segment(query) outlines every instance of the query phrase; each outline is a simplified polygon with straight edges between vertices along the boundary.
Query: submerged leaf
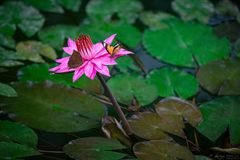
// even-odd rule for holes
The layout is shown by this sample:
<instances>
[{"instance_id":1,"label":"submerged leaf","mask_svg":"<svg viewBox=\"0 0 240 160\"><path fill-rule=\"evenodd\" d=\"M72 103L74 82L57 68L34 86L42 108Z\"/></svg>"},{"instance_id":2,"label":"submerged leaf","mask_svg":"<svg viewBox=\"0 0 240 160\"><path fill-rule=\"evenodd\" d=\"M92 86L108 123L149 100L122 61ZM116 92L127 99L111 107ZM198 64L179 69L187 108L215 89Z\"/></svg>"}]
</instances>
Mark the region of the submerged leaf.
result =
<instances>
[{"instance_id":1,"label":"submerged leaf","mask_svg":"<svg viewBox=\"0 0 240 160\"><path fill-rule=\"evenodd\" d=\"M76 89L72 89L57 85L53 85L49 83L44 84L20 83L16 83L14 87L18 93L18 98L4 98L2 102L6 106L3 106L3 110L9 113L11 118L24 123L34 128L50 132L76 132L94 128L99 126L99 122L104 113L104 109L102 105L96 100L89 96L84 94Z\"/></svg>"},{"instance_id":2,"label":"submerged leaf","mask_svg":"<svg viewBox=\"0 0 240 160\"><path fill-rule=\"evenodd\" d=\"M35 148L38 142L38 138L35 132L31 129L20 123L13 122L9 121L0 121L0 140L3 141L10 141L17 142L21 144L27 145L32 147Z\"/></svg>"},{"instance_id":3,"label":"submerged leaf","mask_svg":"<svg viewBox=\"0 0 240 160\"><path fill-rule=\"evenodd\" d=\"M146 82L146 80L142 77L138 75L134 74L129 75L125 74L119 74L119 75L112 77L107 83L111 89L114 95L118 101L124 104L131 105L133 99L136 98L140 105L146 105L152 102L158 97L156 88L152 85L151 84ZM146 94L147 92L147 96Z\"/></svg>"},{"instance_id":4,"label":"submerged leaf","mask_svg":"<svg viewBox=\"0 0 240 160\"><path fill-rule=\"evenodd\" d=\"M239 138L240 132L240 96L236 97L232 96L233 97L229 97L225 96L227 97L222 97L216 98L213 100L209 102L205 103L200 106L200 110L202 114L203 118L203 121L199 124L198 129L200 132L211 140L214 141L221 135L229 128L230 138L231 143L234 144L239 144L240 142L240 136Z\"/></svg>"},{"instance_id":5,"label":"submerged leaf","mask_svg":"<svg viewBox=\"0 0 240 160\"><path fill-rule=\"evenodd\" d=\"M155 85L158 90L158 92L159 96L163 97L174 96L178 96L184 98L188 98L194 95L198 90L198 83L196 79L192 75L182 71L176 69L168 68L160 68L162 69L154 70L148 75L147 79L149 83Z\"/></svg>"},{"instance_id":6,"label":"submerged leaf","mask_svg":"<svg viewBox=\"0 0 240 160\"><path fill-rule=\"evenodd\" d=\"M167 139L171 138L165 132L170 133L181 137L185 136L183 131L184 125L181 118L176 116L168 115L159 115L155 113L149 112L142 112L144 113L139 112L131 117L128 121L131 126L134 133L135 134L142 138L152 140L152 139L156 140L161 139Z\"/></svg>"},{"instance_id":7,"label":"submerged leaf","mask_svg":"<svg viewBox=\"0 0 240 160\"><path fill-rule=\"evenodd\" d=\"M207 26L195 23L184 23L179 21L175 21L170 23L171 27L159 30L153 31L145 31L143 38L143 45L151 55L165 62L176 65L188 67L195 67L198 65L202 65L207 63L211 61L221 59L228 56L230 51L230 42L226 39L220 39L215 36L212 31L212 28Z\"/></svg>"},{"instance_id":8,"label":"submerged leaf","mask_svg":"<svg viewBox=\"0 0 240 160\"><path fill-rule=\"evenodd\" d=\"M189 150L185 147L173 142L171 142L164 140L152 140L150 141L142 142L135 144L133 149L135 154L139 160L160 160L158 159L165 160L174 160L178 159L187 160L193 160L195 159L193 155L190 150Z\"/></svg>"},{"instance_id":9,"label":"submerged leaf","mask_svg":"<svg viewBox=\"0 0 240 160\"><path fill-rule=\"evenodd\" d=\"M183 118L189 123L193 126L196 126L201 120L201 114L197 107L193 104L185 100L174 97L169 97L171 98L166 98L162 100L155 105L155 109L159 116L160 115L170 115L180 117L180 119Z\"/></svg>"},{"instance_id":10,"label":"submerged leaf","mask_svg":"<svg viewBox=\"0 0 240 160\"><path fill-rule=\"evenodd\" d=\"M126 148L121 143L117 141L112 139L108 139L100 137L89 137L85 138L81 138L71 141L63 147L64 152L69 156L74 159L79 160L83 159L92 160L118 160L126 156L126 154L114 151L111 150L122 149Z\"/></svg>"},{"instance_id":11,"label":"submerged leaf","mask_svg":"<svg viewBox=\"0 0 240 160\"><path fill-rule=\"evenodd\" d=\"M172 3L172 7L179 15L180 13L181 18L186 21L197 19L199 21L203 23L207 23L210 17L214 12L214 7L212 3L207 0L174 0Z\"/></svg>"},{"instance_id":12,"label":"submerged leaf","mask_svg":"<svg viewBox=\"0 0 240 160\"><path fill-rule=\"evenodd\" d=\"M207 64L201 67L197 74L197 78L200 83L205 89L214 94L223 95L240 95L240 59L227 59L225 60L215 61Z\"/></svg>"}]
</instances>

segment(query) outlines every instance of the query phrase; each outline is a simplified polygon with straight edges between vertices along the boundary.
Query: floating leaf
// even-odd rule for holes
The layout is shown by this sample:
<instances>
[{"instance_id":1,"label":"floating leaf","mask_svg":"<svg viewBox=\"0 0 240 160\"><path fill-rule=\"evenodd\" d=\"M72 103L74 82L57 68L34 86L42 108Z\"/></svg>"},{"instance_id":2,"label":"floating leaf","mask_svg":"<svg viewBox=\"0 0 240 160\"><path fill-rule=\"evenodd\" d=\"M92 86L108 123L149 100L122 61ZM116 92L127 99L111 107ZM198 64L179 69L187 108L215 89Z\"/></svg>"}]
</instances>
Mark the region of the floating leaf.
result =
<instances>
[{"instance_id":1,"label":"floating leaf","mask_svg":"<svg viewBox=\"0 0 240 160\"><path fill-rule=\"evenodd\" d=\"M36 150L25 145L23 145L11 142L0 142L0 159L5 159L3 160L19 158L30 156L40 155L40 153Z\"/></svg>"},{"instance_id":2,"label":"floating leaf","mask_svg":"<svg viewBox=\"0 0 240 160\"><path fill-rule=\"evenodd\" d=\"M43 56L54 60L55 58L56 60L57 56L55 50L53 48L46 44L40 43L42 42L32 41L25 41L23 42L19 42L16 47L16 49L20 57L25 60L29 60L35 62L45 62L41 56Z\"/></svg>"},{"instance_id":3,"label":"floating leaf","mask_svg":"<svg viewBox=\"0 0 240 160\"><path fill-rule=\"evenodd\" d=\"M22 57L18 54L15 52L11 50L3 49L5 48L0 47L0 66L7 67L11 67L16 66L23 65L23 63L17 60L22 60Z\"/></svg>"},{"instance_id":4,"label":"floating leaf","mask_svg":"<svg viewBox=\"0 0 240 160\"><path fill-rule=\"evenodd\" d=\"M143 7L142 8L141 2L140 2L136 0L130 0L132 1L124 0L118 1L117 3L113 0L93 0L89 2L86 9L87 12L90 17L91 18L98 21L110 21L113 17L113 15L117 15L119 19L126 23L134 23L138 15L141 11Z\"/></svg>"},{"instance_id":5,"label":"floating leaf","mask_svg":"<svg viewBox=\"0 0 240 160\"><path fill-rule=\"evenodd\" d=\"M15 48L15 42L13 38L11 36L0 33L0 40L1 44L0 45L5 46L11 48Z\"/></svg>"},{"instance_id":6,"label":"floating leaf","mask_svg":"<svg viewBox=\"0 0 240 160\"><path fill-rule=\"evenodd\" d=\"M167 13L161 12L155 13L147 11L143 12L142 12L140 16L140 20L146 25L150 27L150 29L155 30L159 29L168 28L169 26L166 22L173 20L174 20L178 19L172 15L171 15Z\"/></svg>"},{"instance_id":7,"label":"floating leaf","mask_svg":"<svg viewBox=\"0 0 240 160\"><path fill-rule=\"evenodd\" d=\"M78 160L82 159L95 160L118 160L126 156L126 154L114 151L111 150L122 149L123 149L126 147L116 140L103 138L101 137L89 137L87 138L80 138L72 141L65 145L63 149L66 154L72 158Z\"/></svg>"},{"instance_id":8,"label":"floating leaf","mask_svg":"<svg viewBox=\"0 0 240 160\"><path fill-rule=\"evenodd\" d=\"M194 95L198 90L198 83L196 79L192 75L182 71L176 69L166 68L160 68L162 69L155 70L150 73L148 77L148 82L151 84L153 84L157 86L159 96L163 97L174 96L179 96L183 98L188 98Z\"/></svg>"},{"instance_id":9,"label":"floating leaf","mask_svg":"<svg viewBox=\"0 0 240 160\"><path fill-rule=\"evenodd\" d=\"M40 3L34 0L24 0L25 3L33 6L43 11L53 12L58 13L63 13L64 11L62 7L60 6L62 6L70 10L74 11L78 11L79 8L81 3L81 0L50 0L42 0Z\"/></svg>"},{"instance_id":10,"label":"floating leaf","mask_svg":"<svg viewBox=\"0 0 240 160\"><path fill-rule=\"evenodd\" d=\"M0 121L0 140L3 141L10 141L17 142L21 144L27 145L32 147L36 147L36 146L38 142L38 138L34 131L31 129L20 123L13 122L9 121Z\"/></svg>"},{"instance_id":11,"label":"floating leaf","mask_svg":"<svg viewBox=\"0 0 240 160\"><path fill-rule=\"evenodd\" d=\"M48 83L44 84L32 84L18 83L14 85L14 87L18 93L18 97L13 99L5 98L2 102L7 106L3 106L3 110L8 112L11 118L21 122L34 128L46 131L53 132L74 132L86 130L92 128L97 127L101 118L104 113L104 109L100 103L96 100L89 96L84 94L78 90L72 89L57 85L52 85Z\"/></svg>"},{"instance_id":12,"label":"floating leaf","mask_svg":"<svg viewBox=\"0 0 240 160\"><path fill-rule=\"evenodd\" d=\"M172 3L172 7L174 11L175 11L180 15L183 20L188 21L196 19L201 22L203 23L207 23L210 17L214 12L214 7L212 3L207 0L174 0Z\"/></svg>"},{"instance_id":13,"label":"floating leaf","mask_svg":"<svg viewBox=\"0 0 240 160\"><path fill-rule=\"evenodd\" d=\"M239 110L240 102L240 97L226 97L228 96L224 97L217 98L209 102L205 103L200 106L200 110L202 114L203 118L203 121L199 124L198 129L200 132L211 140L214 141L221 135L229 128L230 136L230 140L232 144L239 144L240 142L240 109Z\"/></svg>"},{"instance_id":14,"label":"floating leaf","mask_svg":"<svg viewBox=\"0 0 240 160\"><path fill-rule=\"evenodd\" d=\"M223 95L239 95L240 93L240 59L226 59L228 60L215 61L205 65L201 67L197 74L197 78L200 83L205 89L214 94Z\"/></svg>"},{"instance_id":15,"label":"floating leaf","mask_svg":"<svg viewBox=\"0 0 240 160\"><path fill-rule=\"evenodd\" d=\"M1 26L0 27L0 31L3 31L3 33L10 35L10 36L14 34L15 29L16 31L16 26L17 26L29 37L33 36L43 25L44 21L44 17L34 8L26 5L21 2L11 1L7 1L9 2L4 3L4 5L0 7L0 22Z\"/></svg>"},{"instance_id":16,"label":"floating leaf","mask_svg":"<svg viewBox=\"0 0 240 160\"><path fill-rule=\"evenodd\" d=\"M176 116L170 115L163 115L159 116L158 114L150 112L142 112L144 113L139 112L131 117L128 121L129 121L130 125L131 126L134 133L135 134L142 138L151 140L154 139L154 140L161 139L169 139L169 136L164 132L166 132L183 137L184 135L183 131L184 125L181 118Z\"/></svg>"},{"instance_id":17,"label":"floating leaf","mask_svg":"<svg viewBox=\"0 0 240 160\"><path fill-rule=\"evenodd\" d=\"M80 33L79 27L70 25L54 25L56 26L51 26L43 29L38 33L39 39L43 42L50 45L55 48L61 50L64 46L63 47L64 41L65 39L70 38L75 39Z\"/></svg>"},{"instance_id":18,"label":"floating leaf","mask_svg":"<svg viewBox=\"0 0 240 160\"><path fill-rule=\"evenodd\" d=\"M195 160L213 160L208 157L200 155L196 155L195 158Z\"/></svg>"},{"instance_id":19,"label":"floating leaf","mask_svg":"<svg viewBox=\"0 0 240 160\"><path fill-rule=\"evenodd\" d=\"M145 79L135 74L128 75L126 74L119 74L119 75L112 77L107 83L111 89L113 93L113 94L119 102L130 105L134 97L136 98L140 105L146 105L152 102L158 97L156 88L152 85L147 83ZM147 96L146 94L147 92Z\"/></svg>"},{"instance_id":20,"label":"floating leaf","mask_svg":"<svg viewBox=\"0 0 240 160\"><path fill-rule=\"evenodd\" d=\"M166 98L162 100L155 105L155 109L159 116L160 115L170 115L180 117L180 119L183 118L193 126L196 126L201 120L201 114L197 107L193 104L189 102L179 98L173 97L169 97L171 98Z\"/></svg>"},{"instance_id":21,"label":"floating leaf","mask_svg":"<svg viewBox=\"0 0 240 160\"><path fill-rule=\"evenodd\" d=\"M17 92L10 86L6 84L2 83L0 83L0 94L1 96L12 97L16 97L17 96Z\"/></svg>"},{"instance_id":22,"label":"floating leaf","mask_svg":"<svg viewBox=\"0 0 240 160\"><path fill-rule=\"evenodd\" d=\"M151 55L155 57L168 63L181 66L192 67L196 67L197 64L202 65L214 60L220 59L228 56L230 51L230 45L227 39L220 39L215 36L214 35L211 28L207 26L199 24L193 23L186 23L175 21L170 23L171 27L155 31L145 31L143 38L143 42L144 46Z\"/></svg>"},{"instance_id":23,"label":"floating leaf","mask_svg":"<svg viewBox=\"0 0 240 160\"><path fill-rule=\"evenodd\" d=\"M45 64L31 64L33 65L26 66L22 68L18 71L18 77L19 81L24 81L22 82L29 81L38 82L42 82L47 80L52 81L55 83L62 84L68 86L79 88L90 91L96 93L101 93L101 89L99 81L97 79L93 80L89 80L88 78L84 76L82 77L77 81L73 83L72 81L73 73L61 74L52 74L48 71L51 67L51 65Z\"/></svg>"},{"instance_id":24,"label":"floating leaf","mask_svg":"<svg viewBox=\"0 0 240 160\"><path fill-rule=\"evenodd\" d=\"M165 160L174 160L178 159L187 160L194 160L194 157L190 150L189 150L185 147L173 142L171 142L164 140L150 140L152 141L142 142L138 143L134 145L133 149L135 154L139 160L160 160L158 159Z\"/></svg>"},{"instance_id":25,"label":"floating leaf","mask_svg":"<svg viewBox=\"0 0 240 160\"><path fill-rule=\"evenodd\" d=\"M102 23L96 22L89 22L91 23L81 25L80 28L80 32L84 34L87 34L92 35L93 42L97 42L102 41L111 35L117 33L116 39L125 45L130 46L128 47L134 48L138 45L141 39L141 33L137 28L132 25L128 24L124 24L117 22L106 23L100 22Z\"/></svg>"},{"instance_id":26,"label":"floating leaf","mask_svg":"<svg viewBox=\"0 0 240 160\"><path fill-rule=\"evenodd\" d=\"M126 57L122 57L116 60L118 65L116 65L116 68L120 70L120 71L125 73L129 71L127 70L132 70L138 72L142 71L140 70L141 69L137 67L134 62L132 58L128 56L124 56Z\"/></svg>"}]
</instances>

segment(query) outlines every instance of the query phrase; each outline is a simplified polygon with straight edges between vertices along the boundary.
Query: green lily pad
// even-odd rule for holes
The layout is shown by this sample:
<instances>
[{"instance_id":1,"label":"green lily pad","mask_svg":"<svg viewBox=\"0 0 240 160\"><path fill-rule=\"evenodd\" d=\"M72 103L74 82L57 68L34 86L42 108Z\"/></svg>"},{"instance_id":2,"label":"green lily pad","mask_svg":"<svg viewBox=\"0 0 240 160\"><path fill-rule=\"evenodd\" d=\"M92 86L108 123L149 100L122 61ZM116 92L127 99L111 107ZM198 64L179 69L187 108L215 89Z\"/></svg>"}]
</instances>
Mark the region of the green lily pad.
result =
<instances>
[{"instance_id":1,"label":"green lily pad","mask_svg":"<svg viewBox=\"0 0 240 160\"><path fill-rule=\"evenodd\" d=\"M25 157L32 156L40 155L40 153L36 150L25 145L19 144L12 142L0 142L0 159L6 160L8 159L12 159Z\"/></svg>"},{"instance_id":2,"label":"green lily pad","mask_svg":"<svg viewBox=\"0 0 240 160\"><path fill-rule=\"evenodd\" d=\"M116 140L103 138L101 137L88 137L86 138L81 138L71 141L63 147L64 152L70 157L77 160L83 159L94 160L118 160L127 155L124 153L113 151L111 150L123 149L126 147Z\"/></svg>"},{"instance_id":3,"label":"green lily pad","mask_svg":"<svg viewBox=\"0 0 240 160\"><path fill-rule=\"evenodd\" d=\"M15 52L11 50L3 49L5 48L0 47L0 66L5 67L10 67L23 65L23 63L18 60L21 60L22 59L20 55Z\"/></svg>"},{"instance_id":4,"label":"green lily pad","mask_svg":"<svg viewBox=\"0 0 240 160\"><path fill-rule=\"evenodd\" d=\"M220 136L229 128L230 136L230 140L232 144L239 144L240 142L240 109L239 110L240 102L240 97L226 97L228 96L224 97L217 98L209 102L205 103L200 106L200 110L202 114L203 118L203 121L199 124L198 129L200 132L211 140L214 141Z\"/></svg>"},{"instance_id":5,"label":"green lily pad","mask_svg":"<svg viewBox=\"0 0 240 160\"><path fill-rule=\"evenodd\" d=\"M131 57L127 56L123 56L125 57L122 57L116 60L117 64L118 63L115 67L120 71L124 73L126 73L130 70L138 72L141 72L140 68L135 65L134 61Z\"/></svg>"},{"instance_id":6,"label":"green lily pad","mask_svg":"<svg viewBox=\"0 0 240 160\"><path fill-rule=\"evenodd\" d=\"M168 23L165 23L172 20L176 20L178 19L174 16L167 13L161 12L155 13L148 11L144 11L146 12L142 12L140 16L140 20L146 25L150 27L150 29L155 30L160 29L167 28L169 27Z\"/></svg>"},{"instance_id":7,"label":"green lily pad","mask_svg":"<svg viewBox=\"0 0 240 160\"><path fill-rule=\"evenodd\" d=\"M0 33L0 40L1 44L0 45L5 46L11 48L15 48L15 41L11 36Z\"/></svg>"},{"instance_id":8,"label":"green lily pad","mask_svg":"<svg viewBox=\"0 0 240 160\"><path fill-rule=\"evenodd\" d=\"M34 131L31 129L20 123L13 122L9 121L0 121L0 140L3 141L12 141L17 142L21 144L27 145L35 148L38 142L38 138Z\"/></svg>"},{"instance_id":9,"label":"green lily pad","mask_svg":"<svg viewBox=\"0 0 240 160\"><path fill-rule=\"evenodd\" d=\"M106 23L102 22L101 23L97 22L91 22L84 24L80 25L80 32L83 34L89 34L94 42L96 43L97 42L102 41L111 35L117 33L116 39L125 45L126 45L131 48L134 48L140 43L141 39L141 33L137 28L132 25L128 24L124 24L117 22Z\"/></svg>"},{"instance_id":10,"label":"green lily pad","mask_svg":"<svg viewBox=\"0 0 240 160\"><path fill-rule=\"evenodd\" d=\"M133 149L135 154L139 160L160 160L158 159L165 160L174 160L178 159L187 160L194 160L194 156L189 149L176 143L167 141L165 140L150 140L152 141L141 142L134 145Z\"/></svg>"},{"instance_id":11,"label":"green lily pad","mask_svg":"<svg viewBox=\"0 0 240 160\"><path fill-rule=\"evenodd\" d=\"M63 7L73 11L78 11L79 8L81 4L81 0L50 0L43 0L40 2L38 2L34 0L24 0L25 3L33 6L43 11L53 12L58 13L63 13L64 11L62 7L63 5Z\"/></svg>"},{"instance_id":12,"label":"green lily pad","mask_svg":"<svg viewBox=\"0 0 240 160\"><path fill-rule=\"evenodd\" d=\"M77 38L77 37L80 33L79 27L70 25L54 25L56 26L51 26L43 29L38 33L39 39L44 43L48 44L57 49L60 50L64 47L64 40L68 38L72 38L73 39Z\"/></svg>"},{"instance_id":13,"label":"green lily pad","mask_svg":"<svg viewBox=\"0 0 240 160\"><path fill-rule=\"evenodd\" d=\"M201 120L201 114L198 108L193 104L185 100L175 97L170 97L162 100L155 105L155 109L159 116L160 115L170 115L180 117L180 119L183 118L193 126L196 126Z\"/></svg>"},{"instance_id":14,"label":"green lily pad","mask_svg":"<svg viewBox=\"0 0 240 160\"><path fill-rule=\"evenodd\" d=\"M48 45L40 42L34 41L25 41L23 42L19 42L16 47L17 52L22 59L25 60L29 60L35 62L45 62L43 58L40 56L43 56L49 58L53 60L57 58L57 55L54 49Z\"/></svg>"},{"instance_id":15,"label":"green lily pad","mask_svg":"<svg viewBox=\"0 0 240 160\"><path fill-rule=\"evenodd\" d=\"M172 7L174 11L175 11L180 15L182 19L186 21L195 20L195 19L203 23L208 23L209 18L213 15L214 11L214 5L210 2L207 0L174 0L172 3Z\"/></svg>"},{"instance_id":16,"label":"green lily pad","mask_svg":"<svg viewBox=\"0 0 240 160\"><path fill-rule=\"evenodd\" d=\"M194 95L198 90L198 83L196 79L192 75L182 71L176 69L168 68L160 68L162 69L154 70L149 74L147 79L150 84L154 84L157 88L158 92L158 95L162 97L174 96L178 96L184 98L188 98Z\"/></svg>"},{"instance_id":17,"label":"green lily pad","mask_svg":"<svg viewBox=\"0 0 240 160\"><path fill-rule=\"evenodd\" d=\"M207 26L195 23L185 23L178 21L173 21L168 24L172 26L171 27L159 30L153 31L145 31L143 38L143 42L144 46L150 54L158 59L171 64L188 67L196 67L198 63L198 65L202 65L207 63L211 61L221 59L228 56L230 51L230 45L228 39L220 39L215 36L212 31L212 28Z\"/></svg>"},{"instance_id":18,"label":"green lily pad","mask_svg":"<svg viewBox=\"0 0 240 160\"><path fill-rule=\"evenodd\" d=\"M114 17L112 16L116 14L119 19L126 23L134 23L142 9L143 8L141 4L142 3L137 0L132 0L130 1L126 0L122 0L117 2L113 0L93 0L89 2L86 9L87 13L91 19L99 21L109 21Z\"/></svg>"},{"instance_id":19,"label":"green lily pad","mask_svg":"<svg viewBox=\"0 0 240 160\"><path fill-rule=\"evenodd\" d=\"M51 132L76 132L94 128L99 126L99 122L104 113L104 109L102 105L96 100L89 96L83 93L78 90L65 87L48 83L43 84L23 83L18 83L14 85L14 87L18 93L18 98L7 98L3 99L4 107L3 105L3 110L9 113L10 117L11 118L21 122L33 128Z\"/></svg>"},{"instance_id":20,"label":"green lily pad","mask_svg":"<svg viewBox=\"0 0 240 160\"><path fill-rule=\"evenodd\" d=\"M158 97L156 88L152 85L147 83L145 79L142 77L138 75L134 74L129 75L125 74L120 74L111 78L107 83L109 86L114 95L119 102L130 105L135 96L140 105L146 105L152 102Z\"/></svg>"},{"instance_id":21,"label":"green lily pad","mask_svg":"<svg viewBox=\"0 0 240 160\"><path fill-rule=\"evenodd\" d=\"M0 94L1 96L12 97L16 97L17 96L17 92L10 86L6 84L2 83L0 83Z\"/></svg>"},{"instance_id":22,"label":"green lily pad","mask_svg":"<svg viewBox=\"0 0 240 160\"><path fill-rule=\"evenodd\" d=\"M228 60L224 60L212 62L201 67L197 74L197 78L200 83L205 89L214 94L223 95L239 95L240 93L240 59L226 59Z\"/></svg>"},{"instance_id":23,"label":"green lily pad","mask_svg":"<svg viewBox=\"0 0 240 160\"><path fill-rule=\"evenodd\" d=\"M180 136L180 137L184 137L184 133L182 129L184 128L184 125L181 118L174 115L163 115L159 116L158 114L150 112L142 112L144 113L139 112L131 117L128 121L134 133L135 134L145 139L151 140L166 139L170 139L170 138L165 132Z\"/></svg>"},{"instance_id":24,"label":"green lily pad","mask_svg":"<svg viewBox=\"0 0 240 160\"><path fill-rule=\"evenodd\" d=\"M32 7L26 5L21 2L17 1L9 1L5 3L4 4L4 5L0 7L0 29L1 33L4 33L9 35L13 35L15 30L17 25L23 32L23 33L29 37L33 36L43 25L44 21L44 17L39 13L39 11Z\"/></svg>"},{"instance_id":25,"label":"green lily pad","mask_svg":"<svg viewBox=\"0 0 240 160\"><path fill-rule=\"evenodd\" d=\"M67 86L79 88L96 93L100 93L102 92L99 80L98 79L92 80L91 80L85 76L83 76L77 81L73 83L72 81L73 73L59 74L51 74L48 70L54 65L42 64L31 64L33 65L26 66L22 68L18 71L18 77L19 81L26 82L26 81L41 82L48 80L58 84L62 84Z\"/></svg>"}]
</instances>

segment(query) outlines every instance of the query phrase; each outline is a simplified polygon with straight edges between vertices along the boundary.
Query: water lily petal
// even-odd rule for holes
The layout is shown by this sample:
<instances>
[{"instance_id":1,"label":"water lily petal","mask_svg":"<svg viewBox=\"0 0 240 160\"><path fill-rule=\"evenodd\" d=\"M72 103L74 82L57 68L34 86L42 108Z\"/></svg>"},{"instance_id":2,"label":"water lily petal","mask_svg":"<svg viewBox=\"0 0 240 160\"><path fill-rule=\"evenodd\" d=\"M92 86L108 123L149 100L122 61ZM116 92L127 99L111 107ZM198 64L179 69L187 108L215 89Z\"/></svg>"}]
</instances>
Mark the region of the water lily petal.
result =
<instances>
[{"instance_id":1,"label":"water lily petal","mask_svg":"<svg viewBox=\"0 0 240 160\"><path fill-rule=\"evenodd\" d=\"M84 69L85 75L90 78L93 71L93 65L90 61L85 65Z\"/></svg>"},{"instance_id":2,"label":"water lily petal","mask_svg":"<svg viewBox=\"0 0 240 160\"><path fill-rule=\"evenodd\" d=\"M72 48L72 49L77 51L77 49L75 41L74 41L70 38L68 38L68 47Z\"/></svg>"},{"instance_id":3,"label":"water lily petal","mask_svg":"<svg viewBox=\"0 0 240 160\"><path fill-rule=\"evenodd\" d=\"M115 55L119 57L122 56L130 54L132 54L134 53L125 49L121 48L117 54Z\"/></svg>"},{"instance_id":4,"label":"water lily petal","mask_svg":"<svg viewBox=\"0 0 240 160\"><path fill-rule=\"evenodd\" d=\"M114 59L109 56L105 56L105 57L98 58L101 59L102 64L105 65L116 65L117 63Z\"/></svg>"},{"instance_id":5,"label":"water lily petal","mask_svg":"<svg viewBox=\"0 0 240 160\"><path fill-rule=\"evenodd\" d=\"M91 62L95 65L97 66L95 67L99 67L97 68L102 69L102 63L101 59L92 59Z\"/></svg>"},{"instance_id":6,"label":"water lily petal","mask_svg":"<svg viewBox=\"0 0 240 160\"><path fill-rule=\"evenodd\" d=\"M71 55L73 53L73 49L70 47L64 47L61 49L65 50L63 51Z\"/></svg>"},{"instance_id":7,"label":"water lily petal","mask_svg":"<svg viewBox=\"0 0 240 160\"><path fill-rule=\"evenodd\" d=\"M103 66L101 70L97 68L94 69L98 70L96 71L106 76L110 77L110 73L108 67L107 66Z\"/></svg>"},{"instance_id":8,"label":"water lily petal","mask_svg":"<svg viewBox=\"0 0 240 160\"><path fill-rule=\"evenodd\" d=\"M93 70L92 75L91 73L90 79L92 79L92 81L95 77L97 72L96 70Z\"/></svg>"},{"instance_id":9,"label":"water lily petal","mask_svg":"<svg viewBox=\"0 0 240 160\"><path fill-rule=\"evenodd\" d=\"M106 42L104 43L111 44L113 40L117 34L114 34L112 35L103 41Z\"/></svg>"},{"instance_id":10,"label":"water lily petal","mask_svg":"<svg viewBox=\"0 0 240 160\"><path fill-rule=\"evenodd\" d=\"M95 53L99 53L100 51L104 49L104 47L102 43L103 42L99 42L95 44L94 43L93 48Z\"/></svg>"},{"instance_id":11,"label":"water lily petal","mask_svg":"<svg viewBox=\"0 0 240 160\"><path fill-rule=\"evenodd\" d=\"M56 59L55 62L60 63L68 62L70 57L69 55L69 57L59 58L61 59Z\"/></svg>"},{"instance_id":12,"label":"water lily petal","mask_svg":"<svg viewBox=\"0 0 240 160\"><path fill-rule=\"evenodd\" d=\"M84 69L82 68L78 70L75 70L73 78L73 82L77 81L83 74L84 73Z\"/></svg>"}]
</instances>

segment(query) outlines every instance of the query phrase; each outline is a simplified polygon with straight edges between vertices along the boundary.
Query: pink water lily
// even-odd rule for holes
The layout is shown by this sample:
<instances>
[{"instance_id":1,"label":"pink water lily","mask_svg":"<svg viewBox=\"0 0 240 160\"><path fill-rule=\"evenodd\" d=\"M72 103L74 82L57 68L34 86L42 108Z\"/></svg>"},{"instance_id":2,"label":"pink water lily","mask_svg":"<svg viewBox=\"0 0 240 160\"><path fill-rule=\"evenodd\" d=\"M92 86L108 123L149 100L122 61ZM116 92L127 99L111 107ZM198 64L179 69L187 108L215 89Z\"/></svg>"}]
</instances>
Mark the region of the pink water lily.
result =
<instances>
[{"instance_id":1,"label":"pink water lily","mask_svg":"<svg viewBox=\"0 0 240 160\"><path fill-rule=\"evenodd\" d=\"M62 58L56 60L57 63L61 63L59 65L49 70L50 72L57 73L74 72L73 80L74 82L77 80L84 74L91 79L95 78L97 72L98 72L106 76L110 76L109 70L107 66L108 65L115 65L117 64L115 60L117 58L124 55L131 54L133 53L129 51L122 48L113 56L110 55L103 45L101 41L95 44L93 44L89 36L84 35L80 35L77 40L68 39L68 46L63 48L64 51L70 55L66 57ZM81 60L80 60L82 64L75 68L69 67L69 60L71 56L76 51L79 55L80 53ZM116 35L115 33L108 38L104 41L105 43L110 44L111 44L114 39Z\"/></svg>"}]
</instances>

